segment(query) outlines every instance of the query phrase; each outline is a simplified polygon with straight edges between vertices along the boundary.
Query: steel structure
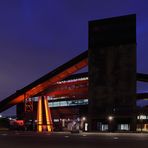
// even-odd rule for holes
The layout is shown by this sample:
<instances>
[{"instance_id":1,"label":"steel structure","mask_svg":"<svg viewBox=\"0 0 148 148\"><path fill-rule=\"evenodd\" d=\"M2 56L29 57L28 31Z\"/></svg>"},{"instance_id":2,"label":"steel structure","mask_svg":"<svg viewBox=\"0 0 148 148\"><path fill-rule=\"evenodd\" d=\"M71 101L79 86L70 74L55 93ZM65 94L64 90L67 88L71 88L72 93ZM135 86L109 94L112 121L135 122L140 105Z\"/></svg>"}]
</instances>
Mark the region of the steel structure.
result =
<instances>
[{"instance_id":1,"label":"steel structure","mask_svg":"<svg viewBox=\"0 0 148 148\"><path fill-rule=\"evenodd\" d=\"M136 77L140 81L148 82L148 75L139 73L136 75L136 15L128 15L130 16L125 16L113 18L94 21L89 21L89 51L90 52L86 51L42 77L25 87L17 91L13 94L0 102L0 112L1 112L15 105L24 101L24 108L26 113L30 113L33 112L33 97L39 97L38 100L37 122L39 132L46 130L50 132L52 131L52 122L51 117L50 108L48 108L48 103L47 96L55 97L68 96L68 98L77 97L87 97L89 100L89 116L93 119L89 120L94 123L96 129L97 122L103 117L98 117L98 114L101 115L104 113L104 106L106 111L106 115L112 111L113 105L111 106L110 102L119 102L117 105L117 109L131 109L130 122L136 121L133 116L133 109L135 108L136 88ZM88 52L89 54L89 76L85 79L77 81L68 82L64 80L66 78L84 67L88 65ZM121 104L125 107L121 107L120 102L120 96L124 97L122 99L125 104ZM145 97L147 94L139 94L138 97ZM105 102L107 105L102 105L100 108L100 104L104 104ZM89 87L89 98L88 95L88 85ZM115 89L118 93L114 94ZM128 101L129 96L132 100ZM108 104L104 100L108 100ZM89 84L87 83L89 78ZM90 124L90 128L93 124ZM116 77L114 74L115 71ZM120 83L117 82L120 80ZM104 99L104 95L106 95ZM102 108L102 112L100 111Z\"/></svg>"},{"instance_id":2,"label":"steel structure","mask_svg":"<svg viewBox=\"0 0 148 148\"><path fill-rule=\"evenodd\" d=\"M53 126L51 117L50 108L48 106L48 102L47 97L43 96L42 98L41 95L38 99L37 119L37 128L38 132L46 131L51 132L53 130Z\"/></svg>"},{"instance_id":3,"label":"steel structure","mask_svg":"<svg viewBox=\"0 0 148 148\"><path fill-rule=\"evenodd\" d=\"M2 112L15 105L23 101L28 98L31 98L38 95L39 94L44 94L44 92L48 93L49 88L53 86L53 84L57 84L55 83L62 80L65 78L66 78L82 68L88 65L88 51L86 51L74 58L68 62L59 67L47 74L37 80L25 87L19 90L15 93L1 101L0 104L0 112ZM148 75L146 74L137 73L137 81L148 82ZM28 103L28 101L26 101L26 104L31 104L31 102ZM147 96L146 94L143 96ZM49 92L52 93L52 91ZM26 93L27 95L27 96L25 95Z\"/></svg>"},{"instance_id":4,"label":"steel structure","mask_svg":"<svg viewBox=\"0 0 148 148\"><path fill-rule=\"evenodd\" d=\"M41 93L52 85L61 80L62 80L67 77L79 70L86 66L87 66L88 62L88 58L87 60L88 55L88 51L86 51L71 60L68 62L64 64L47 74L37 80L25 87L17 91L13 94L0 102L0 112L1 112L23 101L28 98L31 98L35 96L40 93ZM24 95L27 94L27 97Z\"/></svg>"}]
</instances>

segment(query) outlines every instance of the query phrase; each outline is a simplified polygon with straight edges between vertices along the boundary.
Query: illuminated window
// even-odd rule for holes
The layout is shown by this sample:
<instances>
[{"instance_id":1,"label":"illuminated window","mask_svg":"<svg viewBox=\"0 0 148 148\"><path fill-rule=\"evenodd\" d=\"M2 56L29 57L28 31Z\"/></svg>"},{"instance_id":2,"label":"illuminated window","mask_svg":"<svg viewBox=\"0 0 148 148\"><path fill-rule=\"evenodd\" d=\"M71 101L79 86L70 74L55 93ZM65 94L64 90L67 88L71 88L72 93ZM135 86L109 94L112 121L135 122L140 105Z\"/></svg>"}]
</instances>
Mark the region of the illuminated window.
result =
<instances>
[{"instance_id":1,"label":"illuminated window","mask_svg":"<svg viewBox=\"0 0 148 148\"><path fill-rule=\"evenodd\" d=\"M59 122L59 119L53 119L54 122Z\"/></svg>"},{"instance_id":2,"label":"illuminated window","mask_svg":"<svg viewBox=\"0 0 148 148\"><path fill-rule=\"evenodd\" d=\"M57 82L57 84L60 84L70 82L74 82L79 81L88 80L88 77L83 77L85 78L80 78L68 80Z\"/></svg>"},{"instance_id":3,"label":"illuminated window","mask_svg":"<svg viewBox=\"0 0 148 148\"><path fill-rule=\"evenodd\" d=\"M64 101L60 101L52 102L48 103L50 107L58 107L71 106L83 105L87 105L88 103L88 99L82 99L80 100L74 100Z\"/></svg>"},{"instance_id":4,"label":"illuminated window","mask_svg":"<svg viewBox=\"0 0 148 148\"><path fill-rule=\"evenodd\" d=\"M125 131L130 130L130 128L129 124L119 124L118 126L118 130L127 130Z\"/></svg>"},{"instance_id":5,"label":"illuminated window","mask_svg":"<svg viewBox=\"0 0 148 148\"><path fill-rule=\"evenodd\" d=\"M67 102L65 101L60 101L60 106L67 106Z\"/></svg>"},{"instance_id":6,"label":"illuminated window","mask_svg":"<svg viewBox=\"0 0 148 148\"><path fill-rule=\"evenodd\" d=\"M141 115L137 116L137 119L141 120L145 120L148 119L148 116L144 115Z\"/></svg>"},{"instance_id":7,"label":"illuminated window","mask_svg":"<svg viewBox=\"0 0 148 148\"><path fill-rule=\"evenodd\" d=\"M102 124L101 129L101 131L107 131L108 129L108 124Z\"/></svg>"}]
</instances>

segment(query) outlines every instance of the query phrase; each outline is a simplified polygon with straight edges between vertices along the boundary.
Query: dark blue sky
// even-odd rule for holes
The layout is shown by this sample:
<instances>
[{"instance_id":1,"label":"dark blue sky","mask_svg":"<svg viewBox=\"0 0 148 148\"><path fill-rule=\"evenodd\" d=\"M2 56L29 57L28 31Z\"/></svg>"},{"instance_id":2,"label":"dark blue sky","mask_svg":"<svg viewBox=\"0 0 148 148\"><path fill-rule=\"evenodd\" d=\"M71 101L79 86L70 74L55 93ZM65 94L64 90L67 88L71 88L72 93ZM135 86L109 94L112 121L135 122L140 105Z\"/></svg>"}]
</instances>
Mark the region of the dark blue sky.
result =
<instances>
[{"instance_id":1,"label":"dark blue sky","mask_svg":"<svg viewBox=\"0 0 148 148\"><path fill-rule=\"evenodd\" d=\"M1 68L0 77L0 100L1 100L15 92L16 90L21 88L45 74L80 53L84 51L88 48L88 21L91 20L136 13L137 15L137 71L139 72L148 73L148 68L147 66L148 60L147 56L148 52L148 0L75 0L0 0L0 70ZM148 84L140 83L138 86L138 91L148 91ZM14 109L10 109L8 113Z\"/></svg>"}]
</instances>

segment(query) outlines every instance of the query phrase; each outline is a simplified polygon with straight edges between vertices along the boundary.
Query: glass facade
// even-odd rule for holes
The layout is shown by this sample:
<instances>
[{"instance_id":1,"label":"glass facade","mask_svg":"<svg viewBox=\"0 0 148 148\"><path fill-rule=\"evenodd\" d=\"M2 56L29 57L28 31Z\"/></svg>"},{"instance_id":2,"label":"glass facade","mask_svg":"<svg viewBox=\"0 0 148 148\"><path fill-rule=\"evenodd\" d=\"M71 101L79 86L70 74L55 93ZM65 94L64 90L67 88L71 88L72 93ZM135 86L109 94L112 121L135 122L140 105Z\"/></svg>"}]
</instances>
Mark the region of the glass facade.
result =
<instances>
[{"instance_id":1,"label":"glass facade","mask_svg":"<svg viewBox=\"0 0 148 148\"><path fill-rule=\"evenodd\" d=\"M81 100L76 100L62 101L50 102L48 103L49 107L62 107L71 106L84 105L88 105L88 99L79 99Z\"/></svg>"}]
</instances>

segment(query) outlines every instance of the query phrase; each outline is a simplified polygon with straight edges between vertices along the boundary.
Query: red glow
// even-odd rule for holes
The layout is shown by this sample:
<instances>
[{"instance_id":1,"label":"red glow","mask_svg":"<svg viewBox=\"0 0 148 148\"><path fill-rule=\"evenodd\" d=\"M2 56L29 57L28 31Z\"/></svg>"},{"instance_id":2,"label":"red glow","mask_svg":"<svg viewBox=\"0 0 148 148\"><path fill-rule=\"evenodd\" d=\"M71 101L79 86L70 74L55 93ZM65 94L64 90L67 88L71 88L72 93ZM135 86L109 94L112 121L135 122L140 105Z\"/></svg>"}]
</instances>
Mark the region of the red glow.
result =
<instances>
[{"instance_id":1,"label":"red glow","mask_svg":"<svg viewBox=\"0 0 148 148\"><path fill-rule=\"evenodd\" d=\"M51 88L50 86L47 93L46 91L46 96L57 97L66 96L73 97L71 96L79 97L83 96L84 97L88 97L88 80L80 80L82 81L66 82L59 84L60 83L51 86Z\"/></svg>"},{"instance_id":2,"label":"red glow","mask_svg":"<svg viewBox=\"0 0 148 148\"><path fill-rule=\"evenodd\" d=\"M10 125L13 126L13 125L24 126L24 120L10 120Z\"/></svg>"},{"instance_id":3,"label":"red glow","mask_svg":"<svg viewBox=\"0 0 148 148\"><path fill-rule=\"evenodd\" d=\"M55 83L62 80L63 79L69 76L75 72L79 70L88 65L88 61L87 56L86 58L82 60L78 63L74 65L60 73L48 80L42 83L41 83L35 87L34 87L31 89L25 92L27 95L27 97L24 97L24 95L21 95L15 98L7 104L10 105L15 105L23 101L24 99L33 97L35 95L41 92L50 87Z\"/></svg>"}]
</instances>

